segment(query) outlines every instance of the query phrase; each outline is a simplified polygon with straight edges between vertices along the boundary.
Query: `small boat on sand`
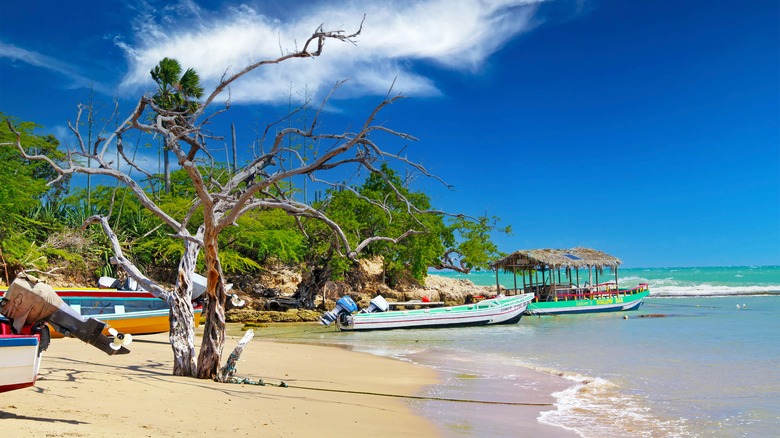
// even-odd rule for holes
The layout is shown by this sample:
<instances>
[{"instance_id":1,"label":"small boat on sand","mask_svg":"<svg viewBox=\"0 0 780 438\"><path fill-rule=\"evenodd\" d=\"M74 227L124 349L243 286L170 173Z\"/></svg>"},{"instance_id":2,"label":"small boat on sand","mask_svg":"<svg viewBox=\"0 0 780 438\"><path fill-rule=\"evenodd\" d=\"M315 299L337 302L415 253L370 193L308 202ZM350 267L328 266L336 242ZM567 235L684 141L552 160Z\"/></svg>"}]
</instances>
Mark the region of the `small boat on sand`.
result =
<instances>
[{"instance_id":1,"label":"small boat on sand","mask_svg":"<svg viewBox=\"0 0 780 438\"><path fill-rule=\"evenodd\" d=\"M597 250L579 247L571 249L542 249L517 251L504 258L490 264L495 271L498 285L498 271L511 272L514 278L514 288L502 292L507 294L520 293L534 293L536 297L528 306L526 313L533 315L549 315L637 310L650 292L648 286L645 282L631 288L618 288L618 266L623 262L619 259ZM606 268L614 272L614 279L603 283L599 283L599 276ZM518 275L522 278L522 287L518 287ZM587 270L583 274L583 283L580 282L580 272ZM595 272L595 286L593 279Z\"/></svg>"},{"instance_id":2,"label":"small boat on sand","mask_svg":"<svg viewBox=\"0 0 780 438\"><path fill-rule=\"evenodd\" d=\"M0 380L0 392L4 392L33 386L37 378L40 364L39 337L35 335L16 335L4 330L0 334ZM9 326L0 321L1 326Z\"/></svg>"},{"instance_id":3,"label":"small boat on sand","mask_svg":"<svg viewBox=\"0 0 780 438\"><path fill-rule=\"evenodd\" d=\"M97 319L120 332L133 335L160 333L169 331L170 325L169 319L170 307L166 302L146 291L133 291L113 289L87 288L69 288L65 289L54 289L58 296L67 304L83 316ZM195 325L199 323L202 309L199 305L193 308ZM58 337L62 334L53 332L53 337Z\"/></svg>"},{"instance_id":4,"label":"small boat on sand","mask_svg":"<svg viewBox=\"0 0 780 438\"><path fill-rule=\"evenodd\" d=\"M169 319L170 307L165 301L144 290L139 290L133 281L128 281L121 283L112 277L101 277L98 282L99 288L58 288L53 291L79 315L96 319L109 325L103 331L104 335L109 336L109 327L119 332L132 335L160 333L169 331L170 325ZM193 300L197 299L205 290L206 279L196 274L193 280ZM194 324L198 327L202 310L200 305L194 305ZM52 337L63 337L62 333L52 330ZM4 295L5 290L0 290L0 297Z\"/></svg>"},{"instance_id":5,"label":"small boat on sand","mask_svg":"<svg viewBox=\"0 0 780 438\"><path fill-rule=\"evenodd\" d=\"M477 303L453 306L389 311L389 303L381 296L375 297L368 308L356 314L357 306L349 296L340 297L334 309L324 314L320 320L323 325L329 325L335 321L338 328L344 331L428 328L442 328L517 323L533 298L533 294L523 294L509 297L503 296L484 300Z\"/></svg>"},{"instance_id":6,"label":"small boat on sand","mask_svg":"<svg viewBox=\"0 0 780 438\"><path fill-rule=\"evenodd\" d=\"M49 345L50 333L56 330L64 335L77 338L111 355L118 354L127 354L131 351L124 347L132 341L132 337L107 326L105 322L89 317L84 317L62 300L51 286L21 271L0 299L0 335L33 335L39 337L39 351L45 350ZM104 335L106 329L113 339Z\"/></svg>"}]
</instances>

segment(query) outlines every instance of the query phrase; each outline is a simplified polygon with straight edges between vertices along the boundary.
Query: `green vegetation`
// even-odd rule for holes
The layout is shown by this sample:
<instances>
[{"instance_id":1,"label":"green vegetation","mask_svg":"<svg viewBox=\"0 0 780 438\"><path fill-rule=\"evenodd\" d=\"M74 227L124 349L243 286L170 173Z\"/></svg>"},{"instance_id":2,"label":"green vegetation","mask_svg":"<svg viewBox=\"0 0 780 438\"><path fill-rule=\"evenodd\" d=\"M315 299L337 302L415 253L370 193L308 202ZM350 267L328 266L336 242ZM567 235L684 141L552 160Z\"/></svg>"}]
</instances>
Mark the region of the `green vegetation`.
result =
<instances>
[{"instance_id":1,"label":"green vegetation","mask_svg":"<svg viewBox=\"0 0 780 438\"><path fill-rule=\"evenodd\" d=\"M4 279L22 269L82 271L87 282L101 275L113 275L107 239L96 226L81 230L80 226L87 217L96 214L107 216L126 253L140 269L163 281L172 281L183 251L181 241L171 236L172 231L147 210L123 187L100 185L88 188L68 186L67 179L52 187L45 184L55 176L45 163L21 159L15 147L3 146L0 151L4 164L0 169L0 212L5 219L0 224L0 253ZM412 214L404 199L421 211L432 209L430 198L423 192L410 190L392 168L382 166L383 175L374 173L352 189L330 190L324 200L315 202L314 207L321 209L344 230L352 247L367 238L375 236L397 237L412 229L415 233L396 243L385 240L375 241L359 254L364 258L383 258L386 283L394 285L401 281L423 281L430 267L445 267L446 255L457 254L458 264L466 269L486 269L488 261L500 255L488 235L494 230L495 218L473 220L434 213ZM327 279L348 279L355 265L339 251L331 231L321 220L302 220L303 232L296 220L279 209L250 211L219 236L220 256L223 270L229 275L250 275L273 265L301 265ZM145 189L155 202L175 217L184 218L192 204L194 191L186 172L179 170L171 173L168 191L161 192L154 187L163 175L156 175ZM155 97L162 104L190 110L187 95L174 96L180 87L172 78L178 78L180 71L166 64L166 69L155 68L160 89ZM33 134L38 125L12 120L30 151L61 159L56 138ZM0 143L16 142L4 123L0 128ZM196 211L189 225L194 229L202 223L202 214ZM221 175L219 169L210 175Z\"/></svg>"},{"instance_id":2,"label":"green vegetation","mask_svg":"<svg viewBox=\"0 0 780 438\"><path fill-rule=\"evenodd\" d=\"M181 74L182 68L177 60L166 57L156 66L150 72L152 78L158 86L158 92L154 95L153 99L156 105L163 109L171 111L176 111L184 113L193 113L198 107L198 103L195 99L200 98L204 94L204 90L200 83L199 75L191 68L186 70L184 74Z\"/></svg>"},{"instance_id":3,"label":"green vegetation","mask_svg":"<svg viewBox=\"0 0 780 438\"><path fill-rule=\"evenodd\" d=\"M384 261L385 277L387 282L392 285L402 280L415 279L420 282L425 278L429 266L434 266L445 251L445 245L453 241L453 230L445 224L444 216L436 214L419 215L417 219L409 212L406 204L401 197L408 200L419 210L430 210L430 198L422 192L412 192L402 184L400 176L384 164L381 169L387 179L378 174L371 174L361 186L351 190L331 190L323 210L332 220L341 225L353 247L363 240L373 236L400 236L410 229L422 232L406 238L397 243L386 241L378 241L373 243L362 252L361 257L370 258L381 256ZM313 234L330 242L330 234L321 232ZM335 272L339 273L349 266L342 263ZM323 248L321 242L313 248ZM333 263L344 262L336 258ZM379 206L383 203L389 211Z\"/></svg>"},{"instance_id":4,"label":"green vegetation","mask_svg":"<svg viewBox=\"0 0 780 438\"><path fill-rule=\"evenodd\" d=\"M6 271L16 271L23 267L38 269L46 266L46 255L43 245L50 233L61 228L58 222L47 217L64 189L65 180L51 187L46 187L46 182L54 177L54 173L47 164L22 159L18 151L12 146L0 148L0 158L3 164L0 168L0 215L3 219L0 223L0 261ZM33 123L19 121L0 112L0 143L16 144L17 138L9 129L6 123L7 119L16 126L21 135L21 143L27 146L27 152L31 154L47 154L55 160L63 156L57 151L58 141L52 136L39 136L33 134L33 130L39 127Z\"/></svg>"}]
</instances>

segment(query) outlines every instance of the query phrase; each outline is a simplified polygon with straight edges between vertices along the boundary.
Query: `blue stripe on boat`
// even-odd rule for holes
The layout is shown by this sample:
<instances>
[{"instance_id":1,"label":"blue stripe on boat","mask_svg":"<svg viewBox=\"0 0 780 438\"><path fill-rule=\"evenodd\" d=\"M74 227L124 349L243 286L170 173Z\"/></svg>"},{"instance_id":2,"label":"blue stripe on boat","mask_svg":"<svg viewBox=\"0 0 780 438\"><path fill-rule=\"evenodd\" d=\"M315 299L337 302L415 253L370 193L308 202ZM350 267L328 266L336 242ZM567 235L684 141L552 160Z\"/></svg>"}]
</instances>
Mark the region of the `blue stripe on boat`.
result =
<instances>
[{"instance_id":1,"label":"blue stripe on boat","mask_svg":"<svg viewBox=\"0 0 780 438\"><path fill-rule=\"evenodd\" d=\"M5 347L28 346L38 346L39 342L37 337L0 337L0 347Z\"/></svg>"}]
</instances>

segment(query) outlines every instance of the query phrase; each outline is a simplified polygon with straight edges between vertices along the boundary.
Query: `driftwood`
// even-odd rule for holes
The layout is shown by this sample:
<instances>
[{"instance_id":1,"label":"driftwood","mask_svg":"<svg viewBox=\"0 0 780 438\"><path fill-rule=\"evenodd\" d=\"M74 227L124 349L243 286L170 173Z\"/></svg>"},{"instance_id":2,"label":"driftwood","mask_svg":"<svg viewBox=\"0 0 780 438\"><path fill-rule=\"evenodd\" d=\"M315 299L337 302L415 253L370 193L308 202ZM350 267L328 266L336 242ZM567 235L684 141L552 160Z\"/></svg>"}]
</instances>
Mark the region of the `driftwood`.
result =
<instances>
[{"instance_id":1,"label":"driftwood","mask_svg":"<svg viewBox=\"0 0 780 438\"><path fill-rule=\"evenodd\" d=\"M230 381L234 375L236 370L236 364L242 353L244 348L254 336L254 331L250 329L245 334L229 356L224 366L220 370L218 374L215 378L216 381L224 383Z\"/></svg>"}]
</instances>

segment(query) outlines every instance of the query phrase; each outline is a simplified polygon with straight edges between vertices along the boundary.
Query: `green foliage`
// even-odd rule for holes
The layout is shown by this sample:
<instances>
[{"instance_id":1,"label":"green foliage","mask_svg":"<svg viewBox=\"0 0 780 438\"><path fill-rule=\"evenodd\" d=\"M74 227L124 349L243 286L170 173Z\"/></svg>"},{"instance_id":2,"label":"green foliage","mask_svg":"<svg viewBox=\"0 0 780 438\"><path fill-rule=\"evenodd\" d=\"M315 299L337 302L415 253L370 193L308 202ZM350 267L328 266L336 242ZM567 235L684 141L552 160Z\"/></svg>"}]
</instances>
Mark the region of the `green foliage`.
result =
<instances>
[{"instance_id":1,"label":"green foliage","mask_svg":"<svg viewBox=\"0 0 780 438\"><path fill-rule=\"evenodd\" d=\"M135 262L141 267L147 268L149 267L162 268L166 267L175 269L178 264L184 249L181 240L175 239L171 237L156 235L137 239L132 241L132 255Z\"/></svg>"},{"instance_id":2,"label":"green foliage","mask_svg":"<svg viewBox=\"0 0 780 438\"><path fill-rule=\"evenodd\" d=\"M226 249L220 249L219 256L223 272L227 274L242 274L254 272L258 272L263 267L253 259L244 256L234 250ZM205 263L202 252L199 257L198 268L201 269L205 269Z\"/></svg>"},{"instance_id":3,"label":"green foliage","mask_svg":"<svg viewBox=\"0 0 780 438\"><path fill-rule=\"evenodd\" d=\"M91 213L109 215L109 220L127 255L142 269L175 272L183 251L181 240L170 236L175 231L160 223L159 219L141 205L137 198L123 187L97 186L92 189L94 199ZM272 262L297 263L302 260L306 250L304 236L297 230L294 220L279 210L264 211L249 211L237 221L238 226L226 229L219 237L221 265L225 273L244 274L260 271L264 265ZM194 189L185 172L180 170L172 173L172 189L169 194L159 194L157 205L175 218L182 220L192 206ZM76 204L69 204L67 210L79 211L84 207L80 201L84 195L83 189L78 189L66 200ZM202 214L198 211L192 217L190 227L193 233L202 222ZM200 269L204 265L201 254ZM89 228L102 233L94 227Z\"/></svg>"},{"instance_id":4,"label":"green foliage","mask_svg":"<svg viewBox=\"0 0 780 438\"><path fill-rule=\"evenodd\" d=\"M14 148L0 148L4 166L0 166L0 216L0 255L7 268L45 269L53 261L76 269L92 268L95 275L114 275L112 266L108 262L112 254L100 227L78 230L87 217L98 214L107 216L126 254L143 270L153 269L175 273L183 251L182 241L172 236L175 232L161 222L124 186L98 186L74 189L66 198L62 196L67 185L50 188L44 184L55 175L46 163L23 160ZM315 204L343 229L352 248L368 237L381 236L395 238L410 230L421 232L396 243L377 240L362 252L361 257L381 256L385 264L385 277L391 285L402 280L424 280L429 267L441 265L443 255L451 251L466 269L481 269L500 254L489 235L496 231L496 218L480 218L476 221L430 213L412 214L404 199L420 210L431 209L431 201L426 193L411 191L393 170L383 164L382 174L372 174L354 190L330 190L327 201ZM239 218L236 226L224 230L219 237L220 259L225 273L244 274L256 272L271 264L307 264L313 267L327 267L332 279L345 279L354 266L353 262L339 254L337 241L329 227L321 221L309 220L304 222L308 237L299 230L296 221L281 210L252 210ZM160 88L153 99L161 108L186 114L196 109L191 99L203 96L196 73L190 69L184 73L176 61L166 58L150 72ZM152 185L145 188L161 209L180 221L189 213L196 195L192 182L183 169L171 173L169 191L159 194ZM34 135L36 124L12 121L21 133L23 143L29 152L61 157L54 137ZM207 184L224 181L228 174L226 166L204 172ZM192 233L203 223L202 212L196 209L188 224ZM0 127L0 142L15 142L15 136L3 123ZM285 181L280 184L281 190L291 192L297 190ZM73 243L82 238L87 244Z\"/></svg>"},{"instance_id":5,"label":"green foliage","mask_svg":"<svg viewBox=\"0 0 780 438\"><path fill-rule=\"evenodd\" d=\"M7 269L14 271L26 268L42 269L46 267L46 258L39 250L40 244L46 237L47 233L57 229L58 225L48 218L39 219L35 217L35 212L42 209L43 202L55 202L68 182L66 178L57 186L47 188L46 179L53 175L53 171L47 163L23 159L16 146L6 146L0 148L0 211L0 251ZM30 122L21 122L0 112L0 142L15 144L17 140L16 136L9 128L5 121L9 121L20 134L21 142L27 153L48 155L55 160L61 158L63 154L57 150L58 142L50 135L42 136L34 133L40 126Z\"/></svg>"},{"instance_id":6,"label":"green foliage","mask_svg":"<svg viewBox=\"0 0 780 438\"><path fill-rule=\"evenodd\" d=\"M282 211L274 209L274 210L249 211L236 222L238 226L226 229L220 236L221 255L226 250L231 250L242 256L261 264L276 262L287 264L298 263L303 259L306 249L304 236L297 228L294 220ZM259 265L254 269L260 269Z\"/></svg>"},{"instance_id":7,"label":"green foliage","mask_svg":"<svg viewBox=\"0 0 780 438\"><path fill-rule=\"evenodd\" d=\"M8 216L23 215L29 210L36 207L49 190L41 176L47 173L45 169L50 167L39 162L29 161L22 158L15 147L7 146L0 148L0 159L3 163L0 167L0 216L5 219L0 224L0 228L6 224ZM45 153L56 149L57 145L51 138L35 135L32 131L40 126L27 122L19 122L12 118L9 118L17 131L21 133L22 144L25 145L28 153ZM5 122L8 117L0 112L0 142L16 142L16 137Z\"/></svg>"},{"instance_id":8,"label":"green foliage","mask_svg":"<svg viewBox=\"0 0 780 438\"><path fill-rule=\"evenodd\" d=\"M23 233L16 233L3 236L1 251L5 268L9 274L14 274L19 271L25 269L37 269L44 270L48 265L48 261L41 250L39 245ZM5 271L2 275L5 277Z\"/></svg>"},{"instance_id":9,"label":"green foliage","mask_svg":"<svg viewBox=\"0 0 780 438\"><path fill-rule=\"evenodd\" d=\"M461 218L457 218L449 225L453 232L459 236L457 240L459 243L452 248L459 254L460 261L467 270L473 269L477 270L488 269L490 261L504 256L490 238L490 232L498 232L507 234L511 234L511 227L506 227L500 230L496 226L498 219L495 217L490 218L486 217L480 217L477 221Z\"/></svg>"},{"instance_id":10,"label":"green foliage","mask_svg":"<svg viewBox=\"0 0 780 438\"><path fill-rule=\"evenodd\" d=\"M198 107L198 103L190 98L199 98L203 96L204 90L200 85L198 75L192 68L188 69L181 75L182 68L177 60L166 57L156 66L150 72L152 79L158 84L158 91L153 97L155 104L163 109L171 111L176 111L184 113L193 113Z\"/></svg>"},{"instance_id":11,"label":"green foliage","mask_svg":"<svg viewBox=\"0 0 780 438\"><path fill-rule=\"evenodd\" d=\"M363 251L362 257L382 256L385 264L386 277L391 284L404 279L415 279L421 282L427 274L428 267L433 265L444 252L444 243L451 238L450 230L445 226L442 215L436 214L424 214L414 215L409 212L406 204L399 194L420 210L430 209L430 199L425 193L409 191L395 172L386 165L381 169L387 178L372 173L361 186L356 189L360 196L348 190L331 190L325 210L329 217L341 226L352 246L367 238L375 236L397 237L412 229L424 233L408 237L396 244L385 241L376 241ZM311 224L312 235L318 236L319 241L312 244L312 248L319 251L329 251L331 241L326 228L321 224ZM382 203L387 206L388 211L377 205ZM369 202L364 197L374 202Z\"/></svg>"},{"instance_id":12,"label":"green foliage","mask_svg":"<svg viewBox=\"0 0 780 438\"><path fill-rule=\"evenodd\" d=\"M441 267L445 253L455 254L465 269L483 269L500 254L490 238L492 231L511 232L509 228L496 231L497 218L481 218L474 220L461 217L450 218L438 213L411 214L404 199L422 211L431 209L430 199L426 193L410 191L395 172L384 164L381 169L385 176L372 173L354 192L349 190L332 190L328 192L330 197L324 206L329 217L341 226L353 247L364 239L374 236L398 237L409 229L421 232L394 243L385 240L374 242L362 252L361 257L381 256L384 260L385 278L392 285L402 280L414 279L421 283L427 275L428 267ZM322 258L334 257L329 261L334 273L345 270L344 261L336 257L332 251L332 236L322 223L309 223L307 227L309 234L316 237L310 243L311 250L320 253ZM387 211L377 204L386 204Z\"/></svg>"},{"instance_id":13,"label":"green foliage","mask_svg":"<svg viewBox=\"0 0 780 438\"><path fill-rule=\"evenodd\" d=\"M331 275L331 279L337 281L345 279L347 275L354 266L352 262L348 258L341 256L334 256L330 261Z\"/></svg>"}]
</instances>

